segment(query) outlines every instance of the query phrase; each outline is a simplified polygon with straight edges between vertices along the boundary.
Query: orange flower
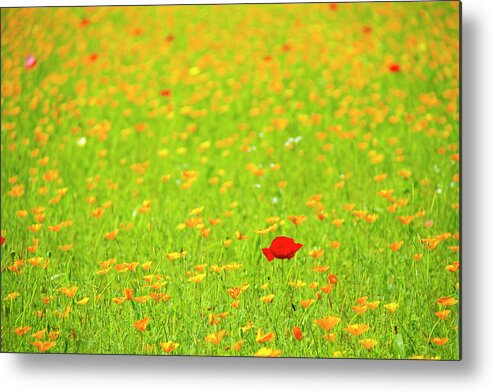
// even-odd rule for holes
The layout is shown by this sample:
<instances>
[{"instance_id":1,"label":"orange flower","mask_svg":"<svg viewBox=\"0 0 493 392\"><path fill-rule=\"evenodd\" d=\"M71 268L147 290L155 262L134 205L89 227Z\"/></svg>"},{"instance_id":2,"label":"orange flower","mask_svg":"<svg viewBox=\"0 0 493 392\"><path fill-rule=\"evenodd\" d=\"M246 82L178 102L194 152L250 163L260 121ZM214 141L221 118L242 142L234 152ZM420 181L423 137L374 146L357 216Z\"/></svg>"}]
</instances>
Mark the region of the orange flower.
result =
<instances>
[{"instance_id":1,"label":"orange flower","mask_svg":"<svg viewBox=\"0 0 493 392\"><path fill-rule=\"evenodd\" d=\"M271 348L263 347L261 349L257 351L254 355L257 357L280 357L282 352L281 350L276 350Z\"/></svg>"},{"instance_id":2,"label":"orange flower","mask_svg":"<svg viewBox=\"0 0 493 392\"><path fill-rule=\"evenodd\" d=\"M374 310L379 307L380 301L375 301L373 302L368 302L367 305L370 309Z\"/></svg>"},{"instance_id":3,"label":"orange flower","mask_svg":"<svg viewBox=\"0 0 493 392\"><path fill-rule=\"evenodd\" d=\"M326 318L322 319L315 320L315 324L319 325L321 327L326 331L330 330L342 320L338 317L334 316L327 316Z\"/></svg>"},{"instance_id":4,"label":"orange flower","mask_svg":"<svg viewBox=\"0 0 493 392\"><path fill-rule=\"evenodd\" d=\"M74 287L76 286L68 288L64 287L63 287L60 289L59 290L60 292L69 298L73 298L78 290L78 287Z\"/></svg>"},{"instance_id":5,"label":"orange flower","mask_svg":"<svg viewBox=\"0 0 493 392\"><path fill-rule=\"evenodd\" d=\"M454 264L448 265L445 268L445 269L450 272L456 272L459 268L459 263L460 262L456 261L452 263Z\"/></svg>"},{"instance_id":6,"label":"orange flower","mask_svg":"<svg viewBox=\"0 0 493 392\"><path fill-rule=\"evenodd\" d=\"M415 254L414 256L413 254L413 259L416 261L418 261L422 259L423 258L423 254Z\"/></svg>"},{"instance_id":7,"label":"orange flower","mask_svg":"<svg viewBox=\"0 0 493 392\"><path fill-rule=\"evenodd\" d=\"M321 286L321 291L326 294L328 294L333 291L334 286L335 285L331 284L330 285L322 287Z\"/></svg>"},{"instance_id":8,"label":"orange flower","mask_svg":"<svg viewBox=\"0 0 493 392\"><path fill-rule=\"evenodd\" d=\"M346 211L352 211L355 207L356 206L355 203L348 203L343 205L343 209Z\"/></svg>"},{"instance_id":9,"label":"orange flower","mask_svg":"<svg viewBox=\"0 0 493 392\"><path fill-rule=\"evenodd\" d=\"M388 176L388 174L387 173L383 173L378 175L377 175L373 177L374 181L379 182L384 181Z\"/></svg>"},{"instance_id":10,"label":"orange flower","mask_svg":"<svg viewBox=\"0 0 493 392\"><path fill-rule=\"evenodd\" d=\"M150 320L148 317L144 317L146 318L136 321L133 325L134 327L139 330L143 332L145 331Z\"/></svg>"},{"instance_id":11,"label":"orange flower","mask_svg":"<svg viewBox=\"0 0 493 392\"><path fill-rule=\"evenodd\" d=\"M36 224L35 224L28 226L28 230L34 233L38 232L42 227L42 224L40 223Z\"/></svg>"},{"instance_id":12,"label":"orange flower","mask_svg":"<svg viewBox=\"0 0 493 392\"><path fill-rule=\"evenodd\" d=\"M47 331L47 328L45 328L33 334L32 337L33 337L38 340L41 340L44 336Z\"/></svg>"},{"instance_id":13,"label":"orange flower","mask_svg":"<svg viewBox=\"0 0 493 392\"><path fill-rule=\"evenodd\" d=\"M343 329L349 333L355 336L358 336L365 332L369 329L368 325L364 324L352 324Z\"/></svg>"},{"instance_id":14,"label":"orange flower","mask_svg":"<svg viewBox=\"0 0 493 392\"><path fill-rule=\"evenodd\" d=\"M55 340L59 337L60 333L60 331L53 331L49 333L48 336L50 340Z\"/></svg>"},{"instance_id":15,"label":"orange flower","mask_svg":"<svg viewBox=\"0 0 493 392\"><path fill-rule=\"evenodd\" d=\"M152 293L152 292L149 294L151 298L157 302L165 302L171 299L172 297L169 295L165 293Z\"/></svg>"},{"instance_id":16,"label":"orange flower","mask_svg":"<svg viewBox=\"0 0 493 392\"><path fill-rule=\"evenodd\" d=\"M436 312L435 313L436 316L441 319L444 320L448 317L451 312L450 310L446 309L445 310Z\"/></svg>"},{"instance_id":17,"label":"orange flower","mask_svg":"<svg viewBox=\"0 0 493 392\"><path fill-rule=\"evenodd\" d=\"M334 274L329 274L327 278L327 279L330 283L334 285L337 284L338 280L336 275Z\"/></svg>"},{"instance_id":18,"label":"orange flower","mask_svg":"<svg viewBox=\"0 0 493 392\"><path fill-rule=\"evenodd\" d=\"M195 276L189 278L188 281L195 283L201 283L206 276L206 273L202 273L204 274L199 274Z\"/></svg>"},{"instance_id":19,"label":"orange flower","mask_svg":"<svg viewBox=\"0 0 493 392\"><path fill-rule=\"evenodd\" d=\"M130 288L130 289L125 288L124 290L123 288L124 297L125 295L125 300L127 300L127 301L132 299L134 293L134 289Z\"/></svg>"},{"instance_id":20,"label":"orange flower","mask_svg":"<svg viewBox=\"0 0 493 392\"><path fill-rule=\"evenodd\" d=\"M30 343L34 346L41 352L44 352L48 350L56 345L56 343L51 341L42 342L38 340L37 341Z\"/></svg>"},{"instance_id":21,"label":"orange flower","mask_svg":"<svg viewBox=\"0 0 493 392\"><path fill-rule=\"evenodd\" d=\"M358 314L363 314L368 308L368 306L354 306L352 307L353 311L354 311Z\"/></svg>"},{"instance_id":22,"label":"orange flower","mask_svg":"<svg viewBox=\"0 0 493 392\"><path fill-rule=\"evenodd\" d=\"M236 236L237 240L246 240L248 239L248 235L245 235L238 231L235 234L235 238Z\"/></svg>"},{"instance_id":23,"label":"orange flower","mask_svg":"<svg viewBox=\"0 0 493 392\"><path fill-rule=\"evenodd\" d=\"M234 299L237 299L239 295L240 295L242 291L241 288L237 287L236 287L232 289L227 289L227 293Z\"/></svg>"},{"instance_id":24,"label":"orange flower","mask_svg":"<svg viewBox=\"0 0 493 392\"><path fill-rule=\"evenodd\" d=\"M336 218L338 219L333 219L332 222L337 228L341 227L344 224L345 220L340 218Z\"/></svg>"},{"instance_id":25,"label":"orange flower","mask_svg":"<svg viewBox=\"0 0 493 392\"><path fill-rule=\"evenodd\" d=\"M275 335L273 332L268 332L270 333L263 334L262 328L259 328L258 331L256 338L256 342L259 343L269 342L270 341L274 339Z\"/></svg>"},{"instance_id":26,"label":"orange flower","mask_svg":"<svg viewBox=\"0 0 493 392\"><path fill-rule=\"evenodd\" d=\"M315 258L319 258L323 255L324 251L325 250L319 249L314 249L316 250L311 250L307 253L312 257Z\"/></svg>"},{"instance_id":27,"label":"orange flower","mask_svg":"<svg viewBox=\"0 0 493 392\"><path fill-rule=\"evenodd\" d=\"M331 241L329 244L332 249L338 249L340 246L340 242L338 241Z\"/></svg>"},{"instance_id":28,"label":"orange flower","mask_svg":"<svg viewBox=\"0 0 493 392\"><path fill-rule=\"evenodd\" d=\"M426 249L430 250L434 250L438 245L441 241L439 238L424 238L426 239L422 239L421 241L424 245Z\"/></svg>"},{"instance_id":29,"label":"orange flower","mask_svg":"<svg viewBox=\"0 0 493 392\"><path fill-rule=\"evenodd\" d=\"M369 296L365 296L358 298L356 301L357 304L360 305L365 305L367 303L368 297Z\"/></svg>"},{"instance_id":30,"label":"orange flower","mask_svg":"<svg viewBox=\"0 0 493 392\"><path fill-rule=\"evenodd\" d=\"M20 210L16 211L17 216L21 218L25 218L28 214L28 211L24 210Z\"/></svg>"},{"instance_id":31,"label":"orange flower","mask_svg":"<svg viewBox=\"0 0 493 392\"><path fill-rule=\"evenodd\" d=\"M99 218L103 215L104 211L104 209L102 208L97 208L91 212L91 214L93 217L98 219Z\"/></svg>"},{"instance_id":32,"label":"orange flower","mask_svg":"<svg viewBox=\"0 0 493 392\"><path fill-rule=\"evenodd\" d=\"M431 342L437 345L441 346L445 344L450 339L446 338L435 338L431 339Z\"/></svg>"},{"instance_id":33,"label":"orange flower","mask_svg":"<svg viewBox=\"0 0 493 392\"><path fill-rule=\"evenodd\" d=\"M406 225L409 225L415 218L415 216L399 216L398 218L400 222Z\"/></svg>"},{"instance_id":34,"label":"orange flower","mask_svg":"<svg viewBox=\"0 0 493 392\"><path fill-rule=\"evenodd\" d=\"M323 336L324 339L329 341L329 342L333 343L337 334L333 333L329 333L331 334L327 334Z\"/></svg>"},{"instance_id":35,"label":"orange flower","mask_svg":"<svg viewBox=\"0 0 493 392\"><path fill-rule=\"evenodd\" d=\"M261 301L265 303L271 303L274 298L274 294L269 294L269 295L261 297L260 298Z\"/></svg>"},{"instance_id":36,"label":"orange flower","mask_svg":"<svg viewBox=\"0 0 493 392\"><path fill-rule=\"evenodd\" d=\"M377 343L375 340L371 339L363 339L365 340L360 340L359 342L365 349L369 350L373 349L376 345Z\"/></svg>"},{"instance_id":37,"label":"orange flower","mask_svg":"<svg viewBox=\"0 0 493 392\"><path fill-rule=\"evenodd\" d=\"M301 330L299 326L296 326L292 328L292 332L295 339L297 340L301 340L303 339L303 335Z\"/></svg>"},{"instance_id":38,"label":"orange flower","mask_svg":"<svg viewBox=\"0 0 493 392\"><path fill-rule=\"evenodd\" d=\"M393 251L397 251L401 248L404 243L404 241L397 241L399 242L395 242L389 245L389 248Z\"/></svg>"},{"instance_id":39,"label":"orange flower","mask_svg":"<svg viewBox=\"0 0 493 392\"><path fill-rule=\"evenodd\" d=\"M457 304L458 301L454 298L450 297L442 297L435 301L439 304L447 307L450 306Z\"/></svg>"},{"instance_id":40,"label":"orange flower","mask_svg":"<svg viewBox=\"0 0 493 392\"><path fill-rule=\"evenodd\" d=\"M313 271L323 273L327 272L330 267L328 266L316 266L312 268Z\"/></svg>"},{"instance_id":41,"label":"orange flower","mask_svg":"<svg viewBox=\"0 0 493 392\"><path fill-rule=\"evenodd\" d=\"M213 343L211 344L217 345L221 342L226 332L223 328L218 334L213 333L205 337L206 342Z\"/></svg>"},{"instance_id":42,"label":"orange flower","mask_svg":"<svg viewBox=\"0 0 493 392\"><path fill-rule=\"evenodd\" d=\"M160 342L160 345L164 353L169 353L175 350L175 349L179 347L179 343L175 343L171 341L167 341L169 342Z\"/></svg>"},{"instance_id":43,"label":"orange flower","mask_svg":"<svg viewBox=\"0 0 493 392\"><path fill-rule=\"evenodd\" d=\"M388 199L390 199L391 196L394 191L393 189L383 189L385 190L378 191L377 194L383 198Z\"/></svg>"},{"instance_id":44,"label":"orange flower","mask_svg":"<svg viewBox=\"0 0 493 392\"><path fill-rule=\"evenodd\" d=\"M119 231L118 229L114 229L114 230L110 232L105 234L104 237L106 239L111 241L115 239Z\"/></svg>"},{"instance_id":45,"label":"orange flower","mask_svg":"<svg viewBox=\"0 0 493 392\"><path fill-rule=\"evenodd\" d=\"M237 301L233 301L231 304L231 306L237 309L239 307L240 303L240 302L238 299Z\"/></svg>"},{"instance_id":46,"label":"orange flower","mask_svg":"<svg viewBox=\"0 0 493 392\"><path fill-rule=\"evenodd\" d=\"M306 300L301 300L300 303L303 308L307 309L316 301L312 299L308 299Z\"/></svg>"},{"instance_id":47,"label":"orange flower","mask_svg":"<svg viewBox=\"0 0 493 392\"><path fill-rule=\"evenodd\" d=\"M240 339L239 341L233 344L232 343L231 349L236 352L240 350L243 344L243 339Z\"/></svg>"},{"instance_id":48,"label":"orange flower","mask_svg":"<svg viewBox=\"0 0 493 392\"><path fill-rule=\"evenodd\" d=\"M23 336L27 334L31 329L31 327L29 326L23 326L25 327L20 326L22 327L18 327L13 331L19 336Z\"/></svg>"},{"instance_id":49,"label":"orange flower","mask_svg":"<svg viewBox=\"0 0 493 392\"><path fill-rule=\"evenodd\" d=\"M292 215L293 216L288 216L288 218L293 224L298 225L299 225L304 222L307 218L305 215L296 216Z\"/></svg>"},{"instance_id":50,"label":"orange flower","mask_svg":"<svg viewBox=\"0 0 493 392\"><path fill-rule=\"evenodd\" d=\"M24 193L24 186L21 184L20 184L12 187L10 191L9 189L8 195L12 197L21 197Z\"/></svg>"},{"instance_id":51,"label":"orange flower","mask_svg":"<svg viewBox=\"0 0 493 392\"><path fill-rule=\"evenodd\" d=\"M13 292L9 294L3 299L3 301L7 301L9 300L11 301L15 299L20 296L20 293L18 292Z\"/></svg>"}]
</instances>

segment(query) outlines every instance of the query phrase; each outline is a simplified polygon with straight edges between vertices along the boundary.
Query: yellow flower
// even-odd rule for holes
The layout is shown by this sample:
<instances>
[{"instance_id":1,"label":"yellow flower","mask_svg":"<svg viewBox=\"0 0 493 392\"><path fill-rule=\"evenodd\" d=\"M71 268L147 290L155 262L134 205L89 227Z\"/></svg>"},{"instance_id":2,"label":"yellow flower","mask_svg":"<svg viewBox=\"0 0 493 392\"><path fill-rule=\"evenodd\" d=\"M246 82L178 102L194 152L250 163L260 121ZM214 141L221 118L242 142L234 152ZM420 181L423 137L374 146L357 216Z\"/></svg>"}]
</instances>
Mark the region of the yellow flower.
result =
<instances>
[{"instance_id":1,"label":"yellow flower","mask_svg":"<svg viewBox=\"0 0 493 392\"><path fill-rule=\"evenodd\" d=\"M82 305L86 305L89 300L89 297L84 297L84 298L78 301L77 300L77 304Z\"/></svg>"},{"instance_id":2,"label":"yellow flower","mask_svg":"<svg viewBox=\"0 0 493 392\"><path fill-rule=\"evenodd\" d=\"M254 355L257 357L280 357L282 352L281 350L276 350L271 348L263 347L261 349L257 351Z\"/></svg>"},{"instance_id":3,"label":"yellow flower","mask_svg":"<svg viewBox=\"0 0 493 392\"><path fill-rule=\"evenodd\" d=\"M188 279L188 281L195 283L201 283L204 279L206 277L206 273L202 273L204 274L199 274Z\"/></svg>"},{"instance_id":4,"label":"yellow flower","mask_svg":"<svg viewBox=\"0 0 493 392\"><path fill-rule=\"evenodd\" d=\"M385 308L391 313L394 313L397 309L399 305L398 303L388 303L390 304L385 304L384 307Z\"/></svg>"},{"instance_id":5,"label":"yellow flower","mask_svg":"<svg viewBox=\"0 0 493 392\"><path fill-rule=\"evenodd\" d=\"M217 334L213 333L205 337L206 342L213 343L211 344L217 345L221 342L224 336L226 331L223 329Z\"/></svg>"},{"instance_id":6,"label":"yellow flower","mask_svg":"<svg viewBox=\"0 0 493 392\"><path fill-rule=\"evenodd\" d=\"M162 341L160 344L161 347L164 353L169 353L173 351L177 348L179 347L179 343L175 343L171 341L170 341L163 343Z\"/></svg>"},{"instance_id":7,"label":"yellow flower","mask_svg":"<svg viewBox=\"0 0 493 392\"><path fill-rule=\"evenodd\" d=\"M261 301L265 303L271 303L274 298L274 294L271 294L261 297L260 298Z\"/></svg>"}]
</instances>

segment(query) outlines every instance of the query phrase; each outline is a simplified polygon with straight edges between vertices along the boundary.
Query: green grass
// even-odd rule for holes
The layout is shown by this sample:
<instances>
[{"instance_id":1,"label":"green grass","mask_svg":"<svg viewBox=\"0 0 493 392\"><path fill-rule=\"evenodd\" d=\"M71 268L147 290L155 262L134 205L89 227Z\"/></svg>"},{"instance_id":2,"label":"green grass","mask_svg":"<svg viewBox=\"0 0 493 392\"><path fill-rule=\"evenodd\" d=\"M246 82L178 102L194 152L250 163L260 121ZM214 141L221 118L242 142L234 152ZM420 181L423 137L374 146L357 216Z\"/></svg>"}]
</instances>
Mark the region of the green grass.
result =
<instances>
[{"instance_id":1,"label":"green grass","mask_svg":"<svg viewBox=\"0 0 493 392\"><path fill-rule=\"evenodd\" d=\"M459 359L458 304L447 307L452 312L442 321L434 313L445 308L436 299L447 296L459 299L458 273L444 269L458 259L459 203L458 122L458 2L340 4L336 10L325 4L297 5L2 9L2 114L1 133L2 249L2 352L35 352L33 332L48 329L42 340L57 343L48 352L162 354L159 342L179 342L175 355L254 355L262 346L280 350L285 357L424 358ZM304 245L293 259L267 262L261 250L282 234ZM136 298L160 291L172 297L167 302L127 300L118 305L111 299L122 297L125 288L134 289ZM328 333L313 322L329 315L339 317L333 343L323 338ZM358 316L352 308L363 295L381 305ZM237 309L226 290L248 284ZM367 324L369 329L357 338L343 329L354 323ZM149 288L143 277L155 274L167 283L158 289ZM257 328L276 333L271 342L256 343ZM227 332L218 346L207 342L204 337L223 329ZM188 281L202 263L206 276L200 284ZM267 218L277 217L277 230L261 235L254 231L270 227ZM199 206L202 221L190 228L185 224ZM330 294L319 291L328 284L328 273L338 277ZM209 315L230 312L217 326L209 324ZM24 68L24 60L31 52L38 60L33 70ZM215 272L210 267L241 263L240 269ZM427 249L420 240L442 237L435 249ZM31 264L27 259L37 257L50 261L46 269ZM119 272L116 264L139 262L135 270ZM370 351L358 344L361 339L375 339L377 345ZM151 320L143 333L132 324L146 317ZM287 217L306 214L307 220L296 227ZM104 275L99 263L115 257L116 261ZM54 233L49 227L70 220L74 224ZM73 299L60 292L62 287L78 287ZM291 331L295 325L301 328L304 338L297 342ZM377 218L373 223L356 217L355 210ZM325 274L311 270L318 264L331 266ZM40 220L43 226L35 234L27 228ZM186 256L169 261L168 254L184 251ZM11 190L21 184L25 193L13 197ZM383 190L393 190L390 201L377 194ZM151 208L145 215L137 210L148 200ZM325 250L317 260L308 254L313 249ZM408 226L397 217L417 215ZM32 327L24 336L17 336L15 328ZM394 314L385 309L384 304L399 303ZM260 296L275 294L272 303L262 303ZM443 346L431 343L432 338L449 338ZM299 304L305 299L316 299L307 310ZM399 240L405 242L397 252L388 247ZM408 200L392 212L387 208L402 199ZM104 238L113 229L120 230L114 240ZM99 207L105 211L99 219L90 214ZM231 345L243 339L241 350L233 352ZM27 251L36 237L40 241L36 250ZM288 285L297 279L306 284L301 288ZM307 203L315 194L322 197L318 203ZM44 219L32 211L43 206ZM400 65L398 73L388 70L393 63ZM384 181L375 181L375 175L388 174ZM330 246L332 240L341 243L336 250ZM345 220L338 228L333 219ZM58 248L71 243L68 252ZM76 302L88 296L85 306ZM237 232L249 238L237 240ZM16 212L28 211L23 219ZM208 219L221 219L213 226ZM171 97L159 94L169 89ZM200 233L210 228L208 238ZM242 330L251 321L255 327Z\"/></svg>"}]
</instances>

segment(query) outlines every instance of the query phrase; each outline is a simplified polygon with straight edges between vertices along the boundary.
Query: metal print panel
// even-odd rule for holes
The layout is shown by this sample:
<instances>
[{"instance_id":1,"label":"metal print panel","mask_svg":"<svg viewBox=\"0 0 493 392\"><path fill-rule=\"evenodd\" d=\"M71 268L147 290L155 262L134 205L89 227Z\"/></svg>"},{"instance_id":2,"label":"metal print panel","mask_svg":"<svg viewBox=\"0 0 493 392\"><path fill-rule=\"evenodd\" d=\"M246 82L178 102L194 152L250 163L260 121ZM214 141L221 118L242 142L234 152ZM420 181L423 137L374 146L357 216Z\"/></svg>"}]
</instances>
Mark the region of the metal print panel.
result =
<instances>
[{"instance_id":1,"label":"metal print panel","mask_svg":"<svg viewBox=\"0 0 493 392\"><path fill-rule=\"evenodd\" d=\"M17 8L1 9L1 339L4 352L453 360L460 359L460 203L460 93L460 3L455 1L417 2L162 6Z\"/></svg>"}]
</instances>

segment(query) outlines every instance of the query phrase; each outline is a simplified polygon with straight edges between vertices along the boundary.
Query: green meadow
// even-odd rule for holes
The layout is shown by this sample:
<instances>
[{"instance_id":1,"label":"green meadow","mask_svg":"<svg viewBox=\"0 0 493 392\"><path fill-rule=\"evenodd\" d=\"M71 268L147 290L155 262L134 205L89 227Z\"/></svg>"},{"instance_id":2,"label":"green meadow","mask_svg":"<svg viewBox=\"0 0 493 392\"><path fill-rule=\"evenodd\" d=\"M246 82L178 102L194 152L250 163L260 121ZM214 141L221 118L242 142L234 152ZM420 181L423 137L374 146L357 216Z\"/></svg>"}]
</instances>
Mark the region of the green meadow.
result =
<instances>
[{"instance_id":1,"label":"green meadow","mask_svg":"<svg viewBox=\"0 0 493 392\"><path fill-rule=\"evenodd\" d=\"M19 352L401 359L459 360L459 239L459 2L388 3L1 9L1 351ZM279 236L303 245L293 255L284 249L270 262L263 252Z\"/></svg>"}]
</instances>

